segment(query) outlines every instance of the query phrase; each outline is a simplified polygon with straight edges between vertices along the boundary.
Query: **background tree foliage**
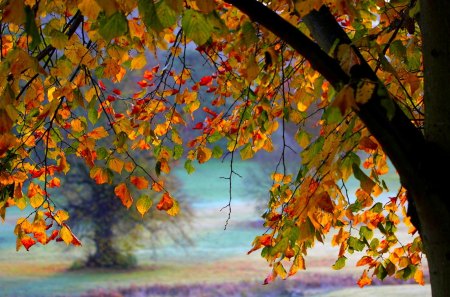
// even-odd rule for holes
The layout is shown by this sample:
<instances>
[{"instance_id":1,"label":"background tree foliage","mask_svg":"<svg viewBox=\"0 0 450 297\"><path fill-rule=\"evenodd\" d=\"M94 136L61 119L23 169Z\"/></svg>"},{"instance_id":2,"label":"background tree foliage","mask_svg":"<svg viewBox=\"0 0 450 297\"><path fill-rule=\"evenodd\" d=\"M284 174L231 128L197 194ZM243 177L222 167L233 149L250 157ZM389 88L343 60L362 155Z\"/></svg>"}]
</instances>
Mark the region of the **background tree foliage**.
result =
<instances>
[{"instance_id":1,"label":"background tree foliage","mask_svg":"<svg viewBox=\"0 0 450 297\"><path fill-rule=\"evenodd\" d=\"M83 242L88 244L86 259L80 260L73 264L73 268L93 267L98 268L133 268L139 263L132 251L142 245L145 238L149 248L155 249L161 244L170 241L183 245L190 244L190 239L185 226L189 226L189 217L190 213L188 204L183 206L183 214L174 219L152 209L145 216L141 215L147 212L149 197L143 196L138 199L137 209L126 209L119 200L114 198L114 185L108 183L99 185L90 177L88 168L79 160L73 159L71 172L66 176L62 194L65 200L61 202L64 209L71 213L69 222L73 229ZM153 164L150 159L140 161L142 163ZM172 180L170 188L174 189Z\"/></svg>"},{"instance_id":2,"label":"background tree foliage","mask_svg":"<svg viewBox=\"0 0 450 297\"><path fill-rule=\"evenodd\" d=\"M178 202L166 189L159 177L170 173L173 160L183 160L187 172L212 158L228 157L230 167L229 184L236 175L232 165L235 158L250 159L260 150L272 152L274 132L281 134L282 149L272 175L273 183L264 219L269 231L255 239L252 251L259 249L273 268L265 283L277 277L285 278L305 268L304 254L331 232L332 244L339 248L335 270L344 266L347 252L364 251L357 265L367 267L358 283L361 287L371 283L371 277L383 278L390 276L424 282L421 262L426 250L434 296L441 296L449 291L450 219L445 186L449 161L448 106L440 98L446 84L440 77L448 77L448 42L431 36L449 29L446 20L449 10L448 2L407 0L385 1L379 0L349 1L294 0L262 1L251 0L69 1L2 1L0 88L1 92L0 121L1 192L0 213L4 219L7 207L31 205L36 211L16 223L17 247L29 248L37 242L45 244L57 237L74 246L81 243L67 224L69 213L56 207L58 196L52 196L52 189L60 185L60 175L70 171L67 154L83 159L97 185L112 183L116 174L123 177L113 189L123 205L147 210L150 200L134 200L133 190L155 191L157 209L175 216L179 211ZM124 96L118 88L105 88L105 81L120 83L127 71L145 69L137 91L132 96ZM388 157L399 173L403 187L385 204L375 198L388 189L382 178L389 170ZM186 53L193 46L214 70L208 75L197 76L187 61ZM286 150L300 151L301 159L296 175L287 171ZM156 160L155 169L147 170L136 161L134 152L150 153ZM397 226L403 221L414 235L410 243L399 242L396 235ZM164 64L145 68L151 57L145 55L148 49L156 56L162 51L168 52ZM345 184L351 176L360 181L360 188L354 193L347 193ZM294 126L298 147L293 147L284 140ZM437 163L444 167L445 174L437 174L433 167ZM312 134L311 124L320 132Z\"/></svg>"}]
</instances>

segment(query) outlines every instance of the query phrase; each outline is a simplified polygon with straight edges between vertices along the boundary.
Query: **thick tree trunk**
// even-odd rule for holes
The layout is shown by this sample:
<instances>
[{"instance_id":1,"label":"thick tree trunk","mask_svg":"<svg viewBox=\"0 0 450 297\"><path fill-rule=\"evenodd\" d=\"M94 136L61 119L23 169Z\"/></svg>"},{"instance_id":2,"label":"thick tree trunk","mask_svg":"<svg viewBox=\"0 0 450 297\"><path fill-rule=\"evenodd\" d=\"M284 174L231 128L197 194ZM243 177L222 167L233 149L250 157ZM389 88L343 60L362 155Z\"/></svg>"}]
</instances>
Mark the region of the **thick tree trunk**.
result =
<instances>
[{"instance_id":1,"label":"thick tree trunk","mask_svg":"<svg viewBox=\"0 0 450 297\"><path fill-rule=\"evenodd\" d=\"M450 202L446 185L449 181L450 157L450 105L447 98L450 93L450 48L448 34L450 30L450 0L421 0L421 12L425 74L426 130L426 139L393 101L394 109L392 117L388 117L382 103L385 98L376 93L369 102L361 106L358 115L381 144L399 173L402 184L408 191L409 203L417 210L418 218L417 224L420 229L426 252L431 280L433 297L449 296L450 292ZM243 0L225 0L248 15L252 20L261 24L290 45L301 54L336 88L349 83L350 77L340 69L336 70L336 61L325 54L337 39L342 43L351 43L348 38L326 8L310 13L304 20L322 49L319 54L316 45L311 43L302 33L264 5L257 1ZM378 81L377 77L367 64L362 64L362 78Z\"/></svg>"},{"instance_id":2,"label":"thick tree trunk","mask_svg":"<svg viewBox=\"0 0 450 297\"><path fill-rule=\"evenodd\" d=\"M450 92L450 42L448 35L450 28L450 0L420 0L421 9L420 13L423 49L424 71L424 97L426 109L425 114L425 135L430 147L428 155L429 159L424 160L425 171L432 176L428 182L424 181L422 197L418 197L417 208L424 230L422 235L427 252L433 297L449 296L450 292L450 201L446 187L450 178L449 170L450 166L450 105L448 99Z\"/></svg>"}]
</instances>

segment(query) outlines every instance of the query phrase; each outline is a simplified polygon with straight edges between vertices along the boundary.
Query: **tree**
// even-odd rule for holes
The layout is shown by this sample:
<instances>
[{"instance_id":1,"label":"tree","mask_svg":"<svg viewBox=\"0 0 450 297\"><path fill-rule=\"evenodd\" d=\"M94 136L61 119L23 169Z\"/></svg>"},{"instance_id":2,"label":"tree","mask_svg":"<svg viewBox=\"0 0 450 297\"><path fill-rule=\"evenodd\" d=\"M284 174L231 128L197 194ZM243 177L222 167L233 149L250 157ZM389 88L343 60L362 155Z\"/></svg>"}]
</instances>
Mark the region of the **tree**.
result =
<instances>
[{"instance_id":1,"label":"tree","mask_svg":"<svg viewBox=\"0 0 450 297\"><path fill-rule=\"evenodd\" d=\"M74 263L74 267L127 268L131 268L137 265L137 260L132 252L145 237L148 243L145 245L150 248L155 248L164 241L171 240L180 244L188 244L190 240L182 226L187 224L188 214L188 206L183 206L184 211L183 219L170 219L165 216L152 211L144 217L140 213L145 213L151 205L151 198L143 194L137 201L137 210L131 209L126 209L118 199L114 199L114 186L110 184L97 184L90 178L88 169L77 159L72 162L73 168L65 180L70 181L65 183L63 195L66 200L62 203L65 210L69 212L71 216L69 222L80 239L86 238L92 242L94 249L89 251L87 258L81 262Z\"/></svg>"},{"instance_id":2,"label":"tree","mask_svg":"<svg viewBox=\"0 0 450 297\"><path fill-rule=\"evenodd\" d=\"M21 219L17 225L18 247L30 248L37 241L45 243L59 235L66 243L80 244L65 222L66 218L53 206L50 188L58 185L57 176L70 170L66 155L73 154L84 160L97 184L110 183L113 175L123 170L129 174L115 189L116 194L127 208L134 204L129 188L138 175L163 196L156 207L174 216L178 211L177 202L158 182L159 174L170 174L170 161L185 158L185 167L191 173L196 161L201 164L212 158L229 157L231 183L236 173L233 169L234 158L250 159L260 150L272 151L274 131L281 131L282 152L273 175L274 182L265 218L269 231L255 239L253 251L262 248L262 254L274 268L266 283L278 276L284 278L305 267L303 254L330 231L334 232L332 243L340 247L335 269L344 266L346 252L365 251L358 264L367 267L358 283L361 287L371 282L368 272L381 279L391 276L423 282L421 260L425 251L430 273L433 296L444 296L449 290L450 218L445 186L450 151L448 105L444 101L448 86L449 58L447 41L449 5L446 1L382 0L348 1L295 0L261 1L251 0L69 1L2 1L2 19L0 156L2 160L2 190L1 215L12 205L23 207L28 203L35 208L35 220ZM120 82L127 71L144 68L149 57L144 54L147 49L158 55L161 49L168 53L162 66L145 70L137 92L127 98L119 90L106 88L102 81ZM389 203L383 204L373 199L386 188L382 178L388 170L388 158L400 175L402 187ZM301 149L302 160L297 175L287 174L285 152L294 148L283 140L292 126L297 126L295 137ZM199 53L215 70L209 75L197 77L184 55L194 42ZM147 171L133 159L133 150L152 150L157 160L154 172ZM400 245L395 234L402 210L405 223L416 236L411 243ZM361 182L354 200L345 193L345 183L351 175ZM199 132L193 139L183 139L181 132L187 128ZM110 139L110 146L99 146L96 141ZM107 127L97 125L100 116L109 123ZM46 229L52 220L56 223L48 237ZM319 133L306 129L313 120ZM28 188L27 197L22 194L23 187ZM225 148L215 144L226 142Z\"/></svg>"}]
</instances>

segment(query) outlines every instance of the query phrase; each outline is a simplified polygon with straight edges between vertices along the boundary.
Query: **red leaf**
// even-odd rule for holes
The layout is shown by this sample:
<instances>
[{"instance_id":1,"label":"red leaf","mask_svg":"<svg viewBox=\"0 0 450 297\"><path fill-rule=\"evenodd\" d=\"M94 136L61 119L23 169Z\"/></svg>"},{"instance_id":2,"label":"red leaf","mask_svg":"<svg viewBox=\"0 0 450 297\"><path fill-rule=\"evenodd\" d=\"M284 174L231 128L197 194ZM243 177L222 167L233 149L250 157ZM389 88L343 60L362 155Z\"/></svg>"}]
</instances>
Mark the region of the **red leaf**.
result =
<instances>
[{"instance_id":1,"label":"red leaf","mask_svg":"<svg viewBox=\"0 0 450 297\"><path fill-rule=\"evenodd\" d=\"M198 130L203 129L203 122L198 122L193 128L193 129Z\"/></svg>"},{"instance_id":2,"label":"red leaf","mask_svg":"<svg viewBox=\"0 0 450 297\"><path fill-rule=\"evenodd\" d=\"M202 86L204 86L208 84L212 81L212 76L206 76L202 77L199 83Z\"/></svg>"},{"instance_id":3,"label":"red leaf","mask_svg":"<svg viewBox=\"0 0 450 297\"><path fill-rule=\"evenodd\" d=\"M99 81L99 85L102 90L106 90L106 88L102 81Z\"/></svg>"},{"instance_id":4,"label":"red leaf","mask_svg":"<svg viewBox=\"0 0 450 297\"><path fill-rule=\"evenodd\" d=\"M142 80L136 83L142 88L144 88L148 86L148 82L146 80Z\"/></svg>"},{"instance_id":5,"label":"red leaf","mask_svg":"<svg viewBox=\"0 0 450 297\"><path fill-rule=\"evenodd\" d=\"M23 238L22 236L21 242L27 251L29 251L29 248L35 244L36 242L35 240L28 236L24 236Z\"/></svg>"},{"instance_id":6,"label":"red leaf","mask_svg":"<svg viewBox=\"0 0 450 297\"><path fill-rule=\"evenodd\" d=\"M203 107L203 111L204 111L213 116L213 117L217 117L218 114L207 107Z\"/></svg>"},{"instance_id":7,"label":"red leaf","mask_svg":"<svg viewBox=\"0 0 450 297\"><path fill-rule=\"evenodd\" d=\"M152 80L153 78L153 73L147 70L145 70L144 73L143 77L148 80Z\"/></svg>"},{"instance_id":8,"label":"red leaf","mask_svg":"<svg viewBox=\"0 0 450 297\"><path fill-rule=\"evenodd\" d=\"M116 95L121 95L121 91L118 89L113 89L113 93L118 94Z\"/></svg>"}]
</instances>

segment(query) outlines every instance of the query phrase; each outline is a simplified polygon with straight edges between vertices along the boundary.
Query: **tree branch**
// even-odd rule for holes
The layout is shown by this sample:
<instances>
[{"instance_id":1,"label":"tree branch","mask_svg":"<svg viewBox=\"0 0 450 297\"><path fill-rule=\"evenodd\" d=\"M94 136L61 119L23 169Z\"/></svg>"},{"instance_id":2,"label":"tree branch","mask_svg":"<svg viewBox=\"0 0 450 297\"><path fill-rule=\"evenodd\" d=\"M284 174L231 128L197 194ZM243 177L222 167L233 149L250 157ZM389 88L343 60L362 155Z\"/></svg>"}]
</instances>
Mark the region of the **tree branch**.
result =
<instances>
[{"instance_id":1,"label":"tree branch","mask_svg":"<svg viewBox=\"0 0 450 297\"><path fill-rule=\"evenodd\" d=\"M231 4L240 10L245 14L250 17L251 20L260 24L287 43L299 53L308 60L312 67L322 75L336 88L348 83L349 77L341 68L338 61L331 57L325 52L314 42L294 26L262 3L255 0L225 0L227 3Z\"/></svg>"},{"instance_id":2,"label":"tree branch","mask_svg":"<svg viewBox=\"0 0 450 297\"><path fill-rule=\"evenodd\" d=\"M359 104L356 112L372 134L378 141L400 174L402 185L408 189L421 180L423 176L420 172L423 163L420 159L425 153L426 143L423 135L411 122L398 105L390 96L384 85L364 59L357 48L353 47L361 62L358 66L357 76L351 71L351 80L356 84L367 79L376 83L377 87L373 93L372 97L366 104ZM322 48L303 34L303 33L265 5L255 0L224 0L228 3L233 5L246 14L254 21L260 24L282 39L308 60L314 69L322 75L338 90L345 84L350 83L350 78L340 66L338 61L329 56L325 51L329 51L337 40L340 44L351 44L351 40L329 11L328 7L324 6L318 11L312 11L304 20L314 37L318 41Z\"/></svg>"}]
</instances>

